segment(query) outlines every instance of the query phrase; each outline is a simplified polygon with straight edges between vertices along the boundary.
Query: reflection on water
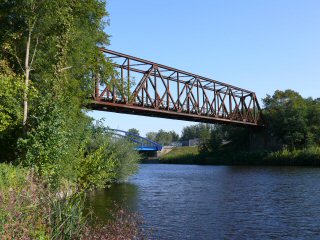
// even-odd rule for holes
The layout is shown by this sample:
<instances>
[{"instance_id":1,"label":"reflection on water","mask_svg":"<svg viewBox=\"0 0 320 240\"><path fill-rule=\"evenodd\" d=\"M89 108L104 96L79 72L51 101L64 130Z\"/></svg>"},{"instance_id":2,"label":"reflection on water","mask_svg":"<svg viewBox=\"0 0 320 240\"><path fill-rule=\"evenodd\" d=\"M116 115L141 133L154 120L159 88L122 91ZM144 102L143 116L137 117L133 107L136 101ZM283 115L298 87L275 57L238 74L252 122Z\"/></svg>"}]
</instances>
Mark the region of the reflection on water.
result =
<instances>
[{"instance_id":1,"label":"reflection on water","mask_svg":"<svg viewBox=\"0 0 320 240\"><path fill-rule=\"evenodd\" d=\"M272 238L279 239L320 239L320 169L315 168L281 167L235 167L213 166L145 164L141 166L140 173L130 179L129 183L117 185L106 191L99 191L89 197L89 201L93 206L100 219L106 219L105 209L111 207L114 201L140 213L144 219L146 226L157 230L155 238L168 239L268 239Z\"/></svg>"}]
</instances>

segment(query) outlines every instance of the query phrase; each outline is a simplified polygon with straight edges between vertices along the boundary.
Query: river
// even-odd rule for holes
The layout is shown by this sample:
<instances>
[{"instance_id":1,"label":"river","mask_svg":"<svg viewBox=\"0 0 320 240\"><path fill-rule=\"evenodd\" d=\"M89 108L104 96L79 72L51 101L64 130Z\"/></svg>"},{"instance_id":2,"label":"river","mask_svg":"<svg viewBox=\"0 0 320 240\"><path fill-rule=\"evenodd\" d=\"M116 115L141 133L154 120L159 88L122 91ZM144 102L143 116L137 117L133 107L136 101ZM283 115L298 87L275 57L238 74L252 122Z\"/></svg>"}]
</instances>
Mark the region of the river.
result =
<instances>
[{"instance_id":1,"label":"river","mask_svg":"<svg viewBox=\"0 0 320 240\"><path fill-rule=\"evenodd\" d=\"M154 239L290 239L320 239L320 169L316 168L292 167L245 167L154 164L142 164L138 174L130 178L127 183L116 185L105 191L97 191L88 200L101 220L105 218L105 209L111 207L113 202L138 212L143 218L145 227L154 229Z\"/></svg>"}]
</instances>

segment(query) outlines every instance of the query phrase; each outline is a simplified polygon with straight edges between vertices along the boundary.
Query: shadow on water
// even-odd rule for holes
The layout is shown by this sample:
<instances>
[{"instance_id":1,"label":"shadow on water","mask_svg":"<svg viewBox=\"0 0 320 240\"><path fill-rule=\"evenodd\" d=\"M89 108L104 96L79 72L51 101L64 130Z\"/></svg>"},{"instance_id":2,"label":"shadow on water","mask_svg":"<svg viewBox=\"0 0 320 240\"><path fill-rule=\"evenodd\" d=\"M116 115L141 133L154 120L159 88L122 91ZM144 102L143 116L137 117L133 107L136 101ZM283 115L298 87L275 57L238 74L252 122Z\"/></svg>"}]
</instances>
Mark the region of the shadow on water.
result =
<instances>
[{"instance_id":1,"label":"shadow on water","mask_svg":"<svg viewBox=\"0 0 320 240\"><path fill-rule=\"evenodd\" d=\"M99 190L89 193L87 196L86 204L87 212L88 214L88 210L92 210L94 214L98 219L102 221L106 221L110 219L109 211L112 211L115 207L115 206L127 209L130 211L136 211L137 207L138 197L138 188L136 185L129 183L120 183L112 186L111 188L103 190Z\"/></svg>"}]
</instances>

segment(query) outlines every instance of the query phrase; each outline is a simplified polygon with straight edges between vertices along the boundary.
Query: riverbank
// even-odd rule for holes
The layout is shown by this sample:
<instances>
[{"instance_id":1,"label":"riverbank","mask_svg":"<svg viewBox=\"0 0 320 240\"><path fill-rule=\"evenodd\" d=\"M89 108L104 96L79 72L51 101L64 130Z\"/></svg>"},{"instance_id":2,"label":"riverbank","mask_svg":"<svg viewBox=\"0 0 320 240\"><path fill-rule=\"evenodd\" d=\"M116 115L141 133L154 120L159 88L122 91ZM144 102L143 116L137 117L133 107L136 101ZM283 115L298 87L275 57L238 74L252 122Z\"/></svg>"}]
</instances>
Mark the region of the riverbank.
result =
<instances>
[{"instance_id":1,"label":"riverbank","mask_svg":"<svg viewBox=\"0 0 320 240\"><path fill-rule=\"evenodd\" d=\"M320 147L312 147L299 150L291 150L293 151L286 150L271 152L272 151L231 152L221 151L217 153L201 153L197 147L177 147L170 152L159 159L159 163L172 164L189 164L212 165L252 165L257 166L261 165L268 166L320 166Z\"/></svg>"},{"instance_id":2,"label":"riverbank","mask_svg":"<svg viewBox=\"0 0 320 240\"><path fill-rule=\"evenodd\" d=\"M129 212L125 209L119 208L112 212L112 219L107 222L101 223L95 220L96 216L84 213L87 206L85 206L87 191L82 191L69 185L62 186L58 189L53 189L48 186L45 181L35 174L31 169L9 164L0 164L0 233L1 239L111 239L139 239L143 234L140 228L140 218L134 213ZM73 194L67 194L72 190ZM104 209L105 213L108 210Z\"/></svg>"},{"instance_id":3,"label":"riverbank","mask_svg":"<svg viewBox=\"0 0 320 240\"><path fill-rule=\"evenodd\" d=\"M169 153L165 154L159 158L159 163L166 163L183 164L187 164L198 163L200 156L199 148L196 146L189 146L191 147L186 146L184 147L177 147L172 149Z\"/></svg>"}]
</instances>

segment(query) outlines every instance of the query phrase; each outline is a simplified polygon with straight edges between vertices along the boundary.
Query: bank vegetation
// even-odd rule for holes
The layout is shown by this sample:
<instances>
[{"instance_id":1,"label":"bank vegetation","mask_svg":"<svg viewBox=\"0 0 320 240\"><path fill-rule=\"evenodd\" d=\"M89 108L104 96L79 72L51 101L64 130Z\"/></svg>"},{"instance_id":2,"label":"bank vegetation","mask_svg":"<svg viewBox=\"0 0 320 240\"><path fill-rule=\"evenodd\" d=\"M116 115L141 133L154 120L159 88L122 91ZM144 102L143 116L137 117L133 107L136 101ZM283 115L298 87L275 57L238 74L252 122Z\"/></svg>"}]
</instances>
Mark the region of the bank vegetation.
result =
<instances>
[{"instance_id":1,"label":"bank vegetation","mask_svg":"<svg viewBox=\"0 0 320 240\"><path fill-rule=\"evenodd\" d=\"M106 10L106 2L102 0L75 1L71 0L14 0L0 2L0 163L0 233L1 239L91 239L98 234L103 239L117 239L114 234L91 228L88 222L88 217L83 214L85 193L96 188L104 188L124 179L137 171L139 156L131 144L123 140L116 140L110 136L104 127L87 116L85 108L94 89L94 79L99 78L105 84L118 75L97 48L109 45L109 37L104 30L108 25L108 14ZM137 229L122 229L123 233L130 232L133 236L123 236L119 230L117 237L134 238ZM109 230L111 225L100 228Z\"/></svg>"}]
</instances>

